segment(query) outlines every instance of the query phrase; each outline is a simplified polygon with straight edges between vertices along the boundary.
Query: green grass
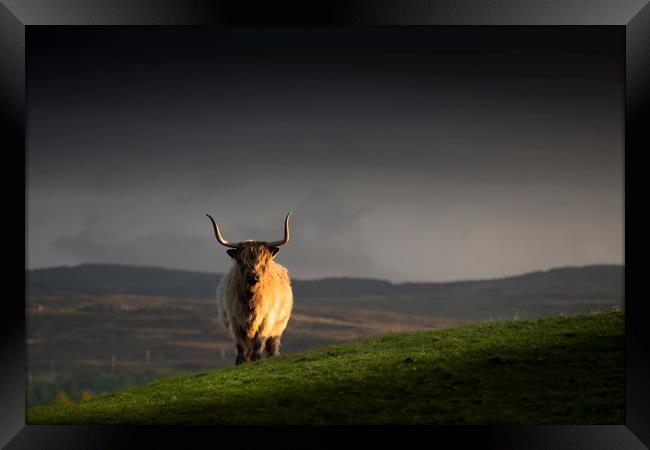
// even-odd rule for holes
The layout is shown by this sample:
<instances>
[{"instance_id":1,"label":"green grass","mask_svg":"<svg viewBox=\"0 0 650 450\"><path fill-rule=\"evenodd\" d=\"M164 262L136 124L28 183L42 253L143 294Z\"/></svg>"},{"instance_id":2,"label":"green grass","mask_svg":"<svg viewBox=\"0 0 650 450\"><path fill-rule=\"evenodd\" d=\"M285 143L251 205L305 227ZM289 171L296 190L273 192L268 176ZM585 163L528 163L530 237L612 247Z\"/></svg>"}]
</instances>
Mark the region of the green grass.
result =
<instances>
[{"instance_id":1,"label":"green grass","mask_svg":"<svg viewBox=\"0 0 650 450\"><path fill-rule=\"evenodd\" d=\"M27 424L389 424L624 424L624 314L620 312L546 318L533 321L493 321L443 330L431 330L398 334L268 359L231 368L169 378L68 406L40 406L27 410Z\"/></svg>"}]
</instances>

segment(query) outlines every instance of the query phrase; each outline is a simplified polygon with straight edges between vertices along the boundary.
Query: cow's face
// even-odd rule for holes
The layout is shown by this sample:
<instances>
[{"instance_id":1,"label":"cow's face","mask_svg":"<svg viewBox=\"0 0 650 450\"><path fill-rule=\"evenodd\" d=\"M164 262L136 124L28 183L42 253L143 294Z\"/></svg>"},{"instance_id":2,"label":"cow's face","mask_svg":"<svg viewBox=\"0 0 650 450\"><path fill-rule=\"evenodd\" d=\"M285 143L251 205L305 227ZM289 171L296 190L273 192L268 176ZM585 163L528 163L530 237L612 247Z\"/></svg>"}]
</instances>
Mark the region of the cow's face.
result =
<instances>
[{"instance_id":1,"label":"cow's face","mask_svg":"<svg viewBox=\"0 0 650 450\"><path fill-rule=\"evenodd\" d=\"M266 242L250 241L245 241L238 244L238 249L231 248L227 250L227 254L234 259L237 266L243 279L248 286L253 286L258 283L261 278L264 274L269 264L273 258L278 252L279 248L275 246L268 246Z\"/></svg>"},{"instance_id":2,"label":"cow's face","mask_svg":"<svg viewBox=\"0 0 650 450\"><path fill-rule=\"evenodd\" d=\"M208 214L213 226L216 239L222 245L228 247L227 254L234 259L243 279L248 286L253 286L258 283L261 278L264 274L270 262L279 250L279 246L286 244L290 240L289 219L291 212L289 212L285 218L284 225L284 238L280 240L267 242L249 240L241 242L229 242L222 237L218 226L212 217Z\"/></svg>"}]
</instances>

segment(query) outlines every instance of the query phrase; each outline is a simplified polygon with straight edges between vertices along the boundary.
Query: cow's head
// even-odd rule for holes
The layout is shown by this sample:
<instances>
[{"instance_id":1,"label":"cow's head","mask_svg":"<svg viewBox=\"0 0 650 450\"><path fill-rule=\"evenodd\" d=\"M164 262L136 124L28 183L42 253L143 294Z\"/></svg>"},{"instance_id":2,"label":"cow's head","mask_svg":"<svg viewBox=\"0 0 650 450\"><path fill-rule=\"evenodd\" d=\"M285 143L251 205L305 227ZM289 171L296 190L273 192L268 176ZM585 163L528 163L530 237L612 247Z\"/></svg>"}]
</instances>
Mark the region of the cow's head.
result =
<instances>
[{"instance_id":1,"label":"cow's head","mask_svg":"<svg viewBox=\"0 0 650 450\"><path fill-rule=\"evenodd\" d=\"M212 222L217 241L224 246L229 247L227 254L234 259L242 278L247 285L254 286L264 274L269 262L275 257L279 250L279 246L286 244L289 240L290 236L288 221L292 213L290 211L285 218L284 229L284 239L272 242L247 240L240 242L230 242L223 239L217 224L211 216L207 214Z\"/></svg>"}]
</instances>

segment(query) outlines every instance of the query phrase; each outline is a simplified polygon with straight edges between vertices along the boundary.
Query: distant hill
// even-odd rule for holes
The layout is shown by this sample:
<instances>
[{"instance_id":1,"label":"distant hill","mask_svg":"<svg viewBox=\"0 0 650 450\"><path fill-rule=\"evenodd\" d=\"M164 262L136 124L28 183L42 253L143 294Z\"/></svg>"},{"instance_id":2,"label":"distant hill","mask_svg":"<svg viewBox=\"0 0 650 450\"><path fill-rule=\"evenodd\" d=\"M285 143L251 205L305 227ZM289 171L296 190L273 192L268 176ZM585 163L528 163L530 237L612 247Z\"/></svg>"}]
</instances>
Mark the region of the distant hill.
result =
<instances>
[{"instance_id":1,"label":"distant hill","mask_svg":"<svg viewBox=\"0 0 650 450\"><path fill-rule=\"evenodd\" d=\"M222 275L160 268L111 264L85 264L71 267L65 266L32 270L26 272L27 280L27 290L30 295L59 294L120 294L153 295L194 298L204 298L212 296Z\"/></svg>"},{"instance_id":2,"label":"distant hill","mask_svg":"<svg viewBox=\"0 0 650 450\"><path fill-rule=\"evenodd\" d=\"M624 288L624 265L592 265L580 267L565 267L497 279L431 283L393 283L383 280L352 278L330 278L315 280L292 280L297 304L345 308L366 308L413 313L439 314L449 316L462 316L467 319L482 318L504 312L519 311L526 316L533 317L561 312L580 312L570 306L578 306L581 312L587 304L592 308L598 305L622 305ZM118 294L151 295L184 298L212 298L222 275L160 268L102 264L85 264L80 266L48 268L26 271L28 295L69 294Z\"/></svg>"}]
</instances>

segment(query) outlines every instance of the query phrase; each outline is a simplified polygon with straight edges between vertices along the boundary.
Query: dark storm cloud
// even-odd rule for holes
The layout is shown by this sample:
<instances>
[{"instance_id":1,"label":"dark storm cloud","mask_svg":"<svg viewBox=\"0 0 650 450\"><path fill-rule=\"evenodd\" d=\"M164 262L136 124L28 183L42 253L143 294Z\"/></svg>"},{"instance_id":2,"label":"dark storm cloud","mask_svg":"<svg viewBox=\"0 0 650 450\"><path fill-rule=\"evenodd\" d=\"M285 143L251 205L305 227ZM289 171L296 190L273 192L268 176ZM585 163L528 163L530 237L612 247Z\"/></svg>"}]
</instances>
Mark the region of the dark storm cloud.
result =
<instances>
[{"instance_id":1,"label":"dark storm cloud","mask_svg":"<svg viewBox=\"0 0 650 450\"><path fill-rule=\"evenodd\" d=\"M195 236L167 234L157 231L133 237L119 231L107 230L99 230L94 227L85 227L82 231L75 234L63 235L54 239L52 247L63 258L71 258L72 260L149 265L155 260L159 266L176 267L209 267L214 271L223 271L225 266L210 267L212 262L210 248L205 239Z\"/></svg>"},{"instance_id":2,"label":"dark storm cloud","mask_svg":"<svg viewBox=\"0 0 650 450\"><path fill-rule=\"evenodd\" d=\"M369 274L377 278L388 278L393 275L377 266L368 253L368 248L363 239L363 231L360 215L363 211L345 203L342 192L337 192L319 185L313 185L304 199L293 208L291 241L278 257L290 267L300 267L299 273L303 277L342 276L363 277ZM275 220L276 227L241 226L233 231L237 240L244 239L269 240L280 239L282 235L281 220Z\"/></svg>"},{"instance_id":3,"label":"dark storm cloud","mask_svg":"<svg viewBox=\"0 0 650 450\"><path fill-rule=\"evenodd\" d=\"M205 213L212 213L231 239L276 239L286 210L294 210L293 240L280 257L298 277L339 275L368 276L395 279L435 279L498 275L558 265L622 260L623 34L608 28L573 29L567 28L518 30L475 28L417 28L379 29L140 29L30 29L28 36L28 259L30 267L100 260L221 271L230 263L215 243ZM400 239L382 241L393 230Z\"/></svg>"}]
</instances>

